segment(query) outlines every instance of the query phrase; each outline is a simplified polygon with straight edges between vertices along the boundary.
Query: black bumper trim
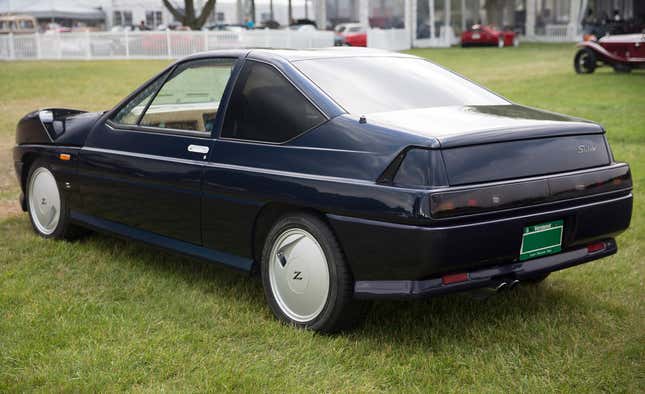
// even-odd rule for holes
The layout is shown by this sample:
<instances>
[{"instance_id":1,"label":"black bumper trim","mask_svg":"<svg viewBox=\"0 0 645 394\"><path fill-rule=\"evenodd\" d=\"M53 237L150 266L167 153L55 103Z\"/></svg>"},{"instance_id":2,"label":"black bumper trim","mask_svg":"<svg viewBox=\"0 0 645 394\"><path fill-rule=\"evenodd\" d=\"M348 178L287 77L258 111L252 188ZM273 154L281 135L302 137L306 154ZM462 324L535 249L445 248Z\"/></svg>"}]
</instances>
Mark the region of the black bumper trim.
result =
<instances>
[{"instance_id":1,"label":"black bumper trim","mask_svg":"<svg viewBox=\"0 0 645 394\"><path fill-rule=\"evenodd\" d=\"M538 275L563 269L595 260L615 254L617 250L617 245L614 239L605 239L605 249L595 252L588 252L586 247L581 248L566 252L518 263L513 263L469 272L469 280L457 283L444 285L440 277L424 280L390 280L356 281L354 288L354 296L360 299L393 298L425 297L494 286L503 281L508 281L529 279Z\"/></svg>"}]
</instances>

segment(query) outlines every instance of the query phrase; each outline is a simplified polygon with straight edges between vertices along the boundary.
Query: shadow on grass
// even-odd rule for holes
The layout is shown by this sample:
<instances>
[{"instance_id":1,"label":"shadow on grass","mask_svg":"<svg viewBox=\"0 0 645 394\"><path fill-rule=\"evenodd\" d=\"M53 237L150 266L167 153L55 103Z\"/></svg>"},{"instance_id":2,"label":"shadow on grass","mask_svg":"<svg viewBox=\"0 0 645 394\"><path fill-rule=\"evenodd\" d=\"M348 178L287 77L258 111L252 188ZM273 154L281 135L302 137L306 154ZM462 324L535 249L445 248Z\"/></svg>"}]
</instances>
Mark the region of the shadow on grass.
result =
<instances>
[{"instance_id":1,"label":"shadow on grass","mask_svg":"<svg viewBox=\"0 0 645 394\"><path fill-rule=\"evenodd\" d=\"M567 318L572 310L578 310L586 324L593 324L594 317L586 313L583 300L573 292L559 286L555 286L547 280L545 284L520 287L484 300L476 300L463 294L408 301L380 301L372 303L366 321L354 331L343 334L347 338L380 346L385 341L396 345L399 350L407 348L423 348L430 351L442 346L471 341L477 347L503 343L521 345L526 339L515 339L514 332L526 336L535 328L526 325L547 321L568 326ZM135 275L151 275L162 281L171 280L195 289L205 294L222 298L239 308L257 314L258 319L272 319L266 303L259 278L212 263L186 257L135 241L125 240L108 235L93 233L75 243L109 264L117 265ZM23 231L30 231L26 218L9 220ZM487 335L486 340L472 338L483 333Z\"/></svg>"}]
</instances>

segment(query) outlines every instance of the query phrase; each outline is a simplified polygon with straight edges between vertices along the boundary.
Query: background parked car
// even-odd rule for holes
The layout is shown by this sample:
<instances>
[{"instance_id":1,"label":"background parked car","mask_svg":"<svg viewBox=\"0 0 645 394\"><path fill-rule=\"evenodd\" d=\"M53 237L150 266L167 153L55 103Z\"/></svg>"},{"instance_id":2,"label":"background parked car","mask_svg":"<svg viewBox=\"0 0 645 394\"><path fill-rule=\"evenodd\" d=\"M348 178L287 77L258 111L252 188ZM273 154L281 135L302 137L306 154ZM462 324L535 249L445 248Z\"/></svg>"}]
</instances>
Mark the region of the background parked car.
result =
<instances>
[{"instance_id":1,"label":"background parked car","mask_svg":"<svg viewBox=\"0 0 645 394\"><path fill-rule=\"evenodd\" d=\"M367 33L365 28L361 24L357 23L346 23L337 25L335 29L335 45L338 46L346 45L350 46L367 47Z\"/></svg>"},{"instance_id":2,"label":"background parked car","mask_svg":"<svg viewBox=\"0 0 645 394\"><path fill-rule=\"evenodd\" d=\"M476 46L497 46L501 48L509 46L519 46L519 37L514 31L507 29L501 31L492 26L489 26L476 24L469 29L463 32L461 36L461 47Z\"/></svg>"},{"instance_id":3,"label":"background parked car","mask_svg":"<svg viewBox=\"0 0 645 394\"><path fill-rule=\"evenodd\" d=\"M574 58L574 68L577 73L593 73L598 66L607 65L613 67L616 72L629 72L634 68L645 68L645 34L626 34L624 35L606 36L598 40L589 40L580 43L576 46L580 47Z\"/></svg>"}]
</instances>

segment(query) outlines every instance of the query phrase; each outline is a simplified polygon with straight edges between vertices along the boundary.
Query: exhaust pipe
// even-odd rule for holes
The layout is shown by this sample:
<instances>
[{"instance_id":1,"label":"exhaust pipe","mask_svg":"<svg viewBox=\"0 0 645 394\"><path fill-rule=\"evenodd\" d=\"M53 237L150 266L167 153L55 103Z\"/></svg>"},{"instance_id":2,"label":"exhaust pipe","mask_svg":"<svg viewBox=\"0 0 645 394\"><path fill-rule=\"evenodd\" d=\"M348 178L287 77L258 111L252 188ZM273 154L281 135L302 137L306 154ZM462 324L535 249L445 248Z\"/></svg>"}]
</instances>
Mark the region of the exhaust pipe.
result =
<instances>
[{"instance_id":1,"label":"exhaust pipe","mask_svg":"<svg viewBox=\"0 0 645 394\"><path fill-rule=\"evenodd\" d=\"M511 280L507 281L501 281L495 285L490 287L486 287L474 290L470 293L473 298L477 299L482 300L486 299L495 294L500 292L505 291L511 290L517 286L520 282L519 280Z\"/></svg>"}]
</instances>

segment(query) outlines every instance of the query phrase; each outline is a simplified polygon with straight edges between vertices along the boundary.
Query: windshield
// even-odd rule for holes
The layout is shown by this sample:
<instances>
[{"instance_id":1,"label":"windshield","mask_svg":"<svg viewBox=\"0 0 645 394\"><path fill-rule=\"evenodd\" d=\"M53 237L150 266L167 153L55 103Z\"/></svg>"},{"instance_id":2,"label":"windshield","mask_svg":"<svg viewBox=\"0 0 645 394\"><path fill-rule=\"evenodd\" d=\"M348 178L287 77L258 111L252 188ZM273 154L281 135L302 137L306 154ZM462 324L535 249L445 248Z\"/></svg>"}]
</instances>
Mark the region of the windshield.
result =
<instances>
[{"instance_id":1,"label":"windshield","mask_svg":"<svg viewBox=\"0 0 645 394\"><path fill-rule=\"evenodd\" d=\"M456 105L504 105L510 102L459 76L423 59L395 57L348 57L301 60L294 63L300 70L349 113L362 114L419 108Z\"/></svg>"}]
</instances>

